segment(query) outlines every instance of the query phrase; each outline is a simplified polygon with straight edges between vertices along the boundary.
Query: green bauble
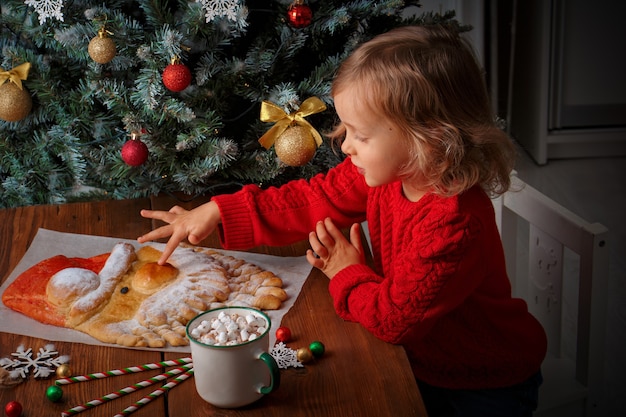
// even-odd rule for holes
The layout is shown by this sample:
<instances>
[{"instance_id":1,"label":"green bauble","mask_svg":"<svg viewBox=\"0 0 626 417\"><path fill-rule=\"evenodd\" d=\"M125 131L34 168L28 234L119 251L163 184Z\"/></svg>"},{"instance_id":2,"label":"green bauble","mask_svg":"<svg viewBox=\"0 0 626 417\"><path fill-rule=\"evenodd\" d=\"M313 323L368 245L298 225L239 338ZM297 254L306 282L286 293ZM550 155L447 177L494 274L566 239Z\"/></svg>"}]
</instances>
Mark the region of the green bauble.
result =
<instances>
[{"instance_id":1,"label":"green bauble","mask_svg":"<svg viewBox=\"0 0 626 417\"><path fill-rule=\"evenodd\" d=\"M325 347L323 343L319 341L313 341L309 346L309 348L312 353L314 357L318 358L322 356L324 356L323 355L325 351Z\"/></svg>"},{"instance_id":2,"label":"green bauble","mask_svg":"<svg viewBox=\"0 0 626 417\"><path fill-rule=\"evenodd\" d=\"M52 402L57 402L62 398L63 394L62 388L56 385L52 385L47 388L46 393L46 397Z\"/></svg>"}]
</instances>

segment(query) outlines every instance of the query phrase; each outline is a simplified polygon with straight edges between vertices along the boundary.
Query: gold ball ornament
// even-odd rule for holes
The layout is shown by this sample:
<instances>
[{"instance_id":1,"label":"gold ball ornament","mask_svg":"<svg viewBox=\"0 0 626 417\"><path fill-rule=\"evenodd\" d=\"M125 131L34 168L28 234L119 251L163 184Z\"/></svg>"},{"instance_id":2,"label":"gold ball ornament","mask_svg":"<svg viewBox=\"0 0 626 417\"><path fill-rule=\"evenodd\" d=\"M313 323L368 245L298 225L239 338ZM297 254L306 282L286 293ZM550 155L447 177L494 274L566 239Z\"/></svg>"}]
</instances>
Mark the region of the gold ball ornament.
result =
<instances>
[{"instance_id":1,"label":"gold ball ornament","mask_svg":"<svg viewBox=\"0 0 626 417\"><path fill-rule=\"evenodd\" d=\"M24 119L30 112L32 108L32 100L30 95L26 88L22 86L22 90L13 82L8 81L0 85L0 119L10 122L15 122Z\"/></svg>"},{"instance_id":2,"label":"gold ball ornament","mask_svg":"<svg viewBox=\"0 0 626 417\"><path fill-rule=\"evenodd\" d=\"M107 36L106 32L101 30L96 37L91 40L88 46L88 52L91 58L96 62L101 64L105 64L110 62L114 58L116 54L116 47L115 42L111 38Z\"/></svg>"},{"instance_id":3,"label":"gold ball ornament","mask_svg":"<svg viewBox=\"0 0 626 417\"><path fill-rule=\"evenodd\" d=\"M297 349L296 354L297 360L302 363L305 363L310 361L313 359L313 355L311 351L308 347L305 347Z\"/></svg>"},{"instance_id":4,"label":"gold ball ornament","mask_svg":"<svg viewBox=\"0 0 626 417\"><path fill-rule=\"evenodd\" d=\"M62 364L56 369L56 373L57 377L62 378L67 378L71 376L72 374L71 370L68 364Z\"/></svg>"},{"instance_id":5,"label":"gold ball ornament","mask_svg":"<svg viewBox=\"0 0 626 417\"><path fill-rule=\"evenodd\" d=\"M275 141L274 146L276 154L281 161L290 166L302 166L309 162L313 157L317 149L317 145L313 136L308 128L297 125L287 128Z\"/></svg>"}]
</instances>

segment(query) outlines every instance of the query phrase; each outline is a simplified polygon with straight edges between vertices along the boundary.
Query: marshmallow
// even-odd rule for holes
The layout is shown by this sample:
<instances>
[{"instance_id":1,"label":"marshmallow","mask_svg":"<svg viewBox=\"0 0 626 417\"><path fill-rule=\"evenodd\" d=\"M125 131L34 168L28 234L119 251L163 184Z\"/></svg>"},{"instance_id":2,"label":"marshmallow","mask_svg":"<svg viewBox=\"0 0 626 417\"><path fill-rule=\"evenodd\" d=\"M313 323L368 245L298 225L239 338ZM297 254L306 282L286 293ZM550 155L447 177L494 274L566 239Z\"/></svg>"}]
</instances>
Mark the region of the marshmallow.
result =
<instances>
[{"instance_id":1,"label":"marshmallow","mask_svg":"<svg viewBox=\"0 0 626 417\"><path fill-rule=\"evenodd\" d=\"M231 346L255 340L266 332L267 326L267 322L263 317L250 313L245 316L241 316L236 313L229 315L222 311L217 316L209 320L204 320L196 327L189 332L191 336L205 344L217 346Z\"/></svg>"}]
</instances>

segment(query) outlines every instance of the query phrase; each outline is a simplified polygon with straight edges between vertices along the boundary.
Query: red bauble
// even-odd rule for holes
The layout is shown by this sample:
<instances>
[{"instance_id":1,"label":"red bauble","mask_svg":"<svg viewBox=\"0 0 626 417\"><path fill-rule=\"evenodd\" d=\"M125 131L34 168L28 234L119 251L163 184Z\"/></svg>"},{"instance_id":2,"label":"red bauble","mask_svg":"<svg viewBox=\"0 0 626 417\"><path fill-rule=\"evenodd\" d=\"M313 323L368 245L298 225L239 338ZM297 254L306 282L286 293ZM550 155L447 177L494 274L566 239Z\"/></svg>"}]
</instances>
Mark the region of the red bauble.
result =
<instances>
[{"instance_id":1,"label":"red bauble","mask_svg":"<svg viewBox=\"0 0 626 417\"><path fill-rule=\"evenodd\" d=\"M22 410L23 412L22 406L19 402L15 401L11 401L5 405L5 412L7 416L8 417L20 417L22 414Z\"/></svg>"},{"instance_id":2,"label":"red bauble","mask_svg":"<svg viewBox=\"0 0 626 417\"><path fill-rule=\"evenodd\" d=\"M291 25L296 28L301 28L306 27L310 25L312 21L312 11L310 7L300 0L296 0L289 8L287 13L288 19Z\"/></svg>"},{"instance_id":3,"label":"red bauble","mask_svg":"<svg viewBox=\"0 0 626 417\"><path fill-rule=\"evenodd\" d=\"M276 331L276 339L280 342L286 343L290 341L291 339L291 333L290 328L282 326L284 327L279 327Z\"/></svg>"},{"instance_id":4,"label":"red bauble","mask_svg":"<svg viewBox=\"0 0 626 417\"><path fill-rule=\"evenodd\" d=\"M131 139L126 142L123 146L121 150L121 155L124 162L131 166L139 166L143 164L148 159L149 153L147 146L139 139Z\"/></svg>"},{"instance_id":5,"label":"red bauble","mask_svg":"<svg viewBox=\"0 0 626 417\"><path fill-rule=\"evenodd\" d=\"M169 64L163 71L162 76L163 83L165 87L174 92L179 92L184 90L190 85L192 77L191 72L188 67L184 64L180 63Z\"/></svg>"}]
</instances>

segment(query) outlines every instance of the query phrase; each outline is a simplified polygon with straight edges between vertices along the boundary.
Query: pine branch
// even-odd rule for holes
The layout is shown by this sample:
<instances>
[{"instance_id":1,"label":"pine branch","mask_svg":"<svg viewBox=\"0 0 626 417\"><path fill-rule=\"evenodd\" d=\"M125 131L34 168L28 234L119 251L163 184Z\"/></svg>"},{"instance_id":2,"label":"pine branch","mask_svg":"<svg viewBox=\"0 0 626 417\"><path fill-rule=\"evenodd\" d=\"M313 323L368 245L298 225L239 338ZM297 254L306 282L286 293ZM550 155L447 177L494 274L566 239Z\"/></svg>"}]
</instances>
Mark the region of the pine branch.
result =
<instances>
[{"instance_id":1,"label":"pine branch","mask_svg":"<svg viewBox=\"0 0 626 417\"><path fill-rule=\"evenodd\" d=\"M307 119L324 135L335 123L330 87L336 69L358 44L398 25L444 23L463 31L468 29L455 21L453 13L433 14L407 18L401 15L405 3L397 0L353 1L318 0L310 3L314 18L307 27L293 28L286 15L290 0L241 0L246 7L234 21L219 15L207 23L203 4L190 0L64 0L63 21L51 18L40 24L37 11L20 0L0 0L0 62L3 70L30 61L32 69L23 84L34 102L29 116L18 122L0 122L0 207L53 203L75 199L144 197L151 194L184 192L190 195L217 192L253 182L262 186L279 185L293 178L308 178L337 164L343 157L325 140L310 162L299 168L288 167L277 158L274 150L261 147L257 141L271 126L258 120L261 102L268 99L291 113L306 97L317 96L327 104L328 110ZM162 73L173 57L179 57L193 72L192 84L180 93L171 92L163 86ZM87 46L104 24L115 44L117 53L111 62L99 65L89 57ZM139 132L150 153L147 161L139 167L131 167L122 160L120 150L132 132Z\"/></svg>"}]
</instances>

